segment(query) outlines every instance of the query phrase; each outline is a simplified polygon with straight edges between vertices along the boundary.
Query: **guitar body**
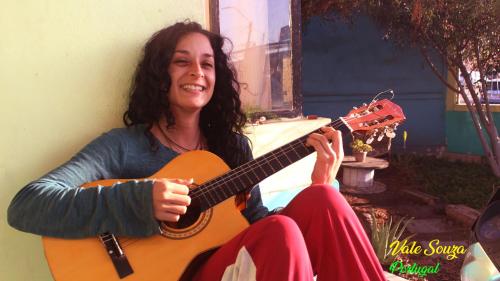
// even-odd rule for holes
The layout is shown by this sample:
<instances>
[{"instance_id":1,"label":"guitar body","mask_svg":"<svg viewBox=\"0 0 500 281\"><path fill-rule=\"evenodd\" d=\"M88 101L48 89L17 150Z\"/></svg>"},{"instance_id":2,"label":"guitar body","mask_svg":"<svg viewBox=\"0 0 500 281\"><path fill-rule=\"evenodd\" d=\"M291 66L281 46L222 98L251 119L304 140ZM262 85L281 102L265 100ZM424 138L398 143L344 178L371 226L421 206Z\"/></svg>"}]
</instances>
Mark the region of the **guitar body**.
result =
<instances>
[{"instance_id":1,"label":"guitar body","mask_svg":"<svg viewBox=\"0 0 500 281\"><path fill-rule=\"evenodd\" d=\"M162 226L163 234L144 238L117 237L121 246L134 272L126 277L122 280L179 280L189 263L199 254L215 248L223 244L248 227L248 223L238 210L233 196L201 214L197 220L190 226L180 229ZM99 238L95 237L83 239L63 239L44 237L42 239L46 258L53 276L55 280L69 280L73 281L84 280L121 280L118 275L110 257ZM195 183L199 185L228 171L229 167L218 156L206 151L191 151L178 156L149 178L193 178ZM99 185L109 186L117 182L126 180L103 180L85 184L84 188Z\"/></svg>"}]
</instances>

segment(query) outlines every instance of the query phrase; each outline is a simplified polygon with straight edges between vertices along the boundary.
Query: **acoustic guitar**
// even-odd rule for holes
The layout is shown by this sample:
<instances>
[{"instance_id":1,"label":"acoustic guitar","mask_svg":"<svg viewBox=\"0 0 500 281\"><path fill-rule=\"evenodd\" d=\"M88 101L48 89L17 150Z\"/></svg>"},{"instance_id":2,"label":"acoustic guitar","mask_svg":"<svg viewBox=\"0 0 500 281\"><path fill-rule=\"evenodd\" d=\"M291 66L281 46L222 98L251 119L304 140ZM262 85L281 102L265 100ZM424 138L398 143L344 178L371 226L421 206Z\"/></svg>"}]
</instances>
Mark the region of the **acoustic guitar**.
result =
<instances>
[{"instance_id":1,"label":"acoustic guitar","mask_svg":"<svg viewBox=\"0 0 500 281\"><path fill-rule=\"evenodd\" d=\"M46 258L54 279L63 281L94 280L170 280L189 279L189 265L226 242L248 227L248 223L236 206L235 195L242 193L274 173L314 152L313 148L305 145L306 135L232 170L218 156L206 151L193 151L184 153L175 158L150 178L193 178L196 186L189 191L192 202L187 211L177 223L160 223L161 234L145 238L118 237L109 233L85 239L63 239L47 237L42 238ZM330 126L339 129L347 129L351 132L356 131L364 131L370 135L383 134L389 137L394 137L394 128L406 118L399 106L388 100L379 100L350 111L349 114L332 122ZM113 180L109 179L86 183L83 187L107 186L128 180Z\"/></svg>"}]
</instances>

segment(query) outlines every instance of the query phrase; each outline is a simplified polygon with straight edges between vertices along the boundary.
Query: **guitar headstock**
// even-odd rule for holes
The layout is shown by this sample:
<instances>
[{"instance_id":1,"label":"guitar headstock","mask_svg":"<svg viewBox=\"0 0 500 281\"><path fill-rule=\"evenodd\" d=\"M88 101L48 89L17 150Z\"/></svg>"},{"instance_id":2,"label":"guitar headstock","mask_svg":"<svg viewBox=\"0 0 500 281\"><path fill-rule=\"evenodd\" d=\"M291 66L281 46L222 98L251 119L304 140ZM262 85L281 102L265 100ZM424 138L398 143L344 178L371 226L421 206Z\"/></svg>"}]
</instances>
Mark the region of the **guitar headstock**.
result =
<instances>
[{"instance_id":1,"label":"guitar headstock","mask_svg":"<svg viewBox=\"0 0 500 281\"><path fill-rule=\"evenodd\" d=\"M385 136L389 138L395 137L395 131L398 125L402 123L406 119L400 106L399 106L387 99L384 99L379 101L373 102L368 105L365 104L359 108L355 108L348 113L343 119L348 125L352 131L362 131L367 135L371 135L367 142L370 143L376 136L379 141Z\"/></svg>"}]
</instances>

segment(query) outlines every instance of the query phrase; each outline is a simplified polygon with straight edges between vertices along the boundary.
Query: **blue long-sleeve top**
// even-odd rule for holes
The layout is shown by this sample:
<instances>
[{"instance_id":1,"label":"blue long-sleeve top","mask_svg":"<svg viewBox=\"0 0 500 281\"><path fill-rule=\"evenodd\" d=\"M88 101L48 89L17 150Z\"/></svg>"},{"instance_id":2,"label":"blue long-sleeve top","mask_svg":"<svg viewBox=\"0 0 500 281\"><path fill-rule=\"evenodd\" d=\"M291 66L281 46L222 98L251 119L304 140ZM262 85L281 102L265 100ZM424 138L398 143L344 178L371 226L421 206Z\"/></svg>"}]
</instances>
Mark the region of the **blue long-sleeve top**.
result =
<instances>
[{"instance_id":1,"label":"blue long-sleeve top","mask_svg":"<svg viewBox=\"0 0 500 281\"><path fill-rule=\"evenodd\" d=\"M137 180L121 183L117 183L112 186L101 186L94 188L80 188L82 184L103 179L129 179L149 177L159 170L179 154L152 138L158 144L157 149L152 149L150 140L145 133L146 126L139 125L128 128L113 129L92 141L66 163L22 188L14 197L8 209L8 223L16 229L40 235L65 238L83 238L108 232L121 236L148 236L159 233L159 224L153 215L152 196L153 181L149 180ZM257 187L252 190L246 209L242 212L249 222L253 222L266 215L269 211L262 203L260 191ZM245 162L253 158L247 141L242 139L242 144L246 152Z\"/></svg>"}]
</instances>

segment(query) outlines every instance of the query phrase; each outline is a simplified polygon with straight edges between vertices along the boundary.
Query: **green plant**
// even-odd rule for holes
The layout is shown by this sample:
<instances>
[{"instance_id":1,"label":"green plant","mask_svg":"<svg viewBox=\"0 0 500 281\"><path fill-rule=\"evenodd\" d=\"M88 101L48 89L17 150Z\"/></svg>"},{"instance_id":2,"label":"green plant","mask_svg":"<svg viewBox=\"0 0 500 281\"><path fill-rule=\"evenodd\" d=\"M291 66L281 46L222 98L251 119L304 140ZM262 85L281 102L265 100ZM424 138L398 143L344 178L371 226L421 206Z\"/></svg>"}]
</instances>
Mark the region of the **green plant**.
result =
<instances>
[{"instance_id":1,"label":"green plant","mask_svg":"<svg viewBox=\"0 0 500 281\"><path fill-rule=\"evenodd\" d=\"M383 172L389 172L396 175L400 178L405 178L407 182L413 186L417 186L423 191L443 199L446 203L457 204L464 204L470 207L478 209L483 207L492 191L492 186L500 184L500 179L494 175L486 163L469 163L457 161L451 161L433 156L414 154L393 154L390 160L390 167Z\"/></svg>"},{"instance_id":2,"label":"green plant","mask_svg":"<svg viewBox=\"0 0 500 281\"><path fill-rule=\"evenodd\" d=\"M270 111L257 106L244 106L244 111L247 121L251 123L254 123L264 117L266 121L267 120L278 119L280 116L275 112Z\"/></svg>"},{"instance_id":3,"label":"green plant","mask_svg":"<svg viewBox=\"0 0 500 281\"><path fill-rule=\"evenodd\" d=\"M372 146L363 142L361 139L355 139L350 145L353 150L353 152L369 152L373 150Z\"/></svg>"},{"instance_id":4,"label":"green plant","mask_svg":"<svg viewBox=\"0 0 500 281\"><path fill-rule=\"evenodd\" d=\"M383 265L387 265L393 262L397 255L392 255L391 252L390 244L395 241L399 240L404 231L409 223L415 218L412 217L408 218L404 217L400 218L394 226L392 224L392 215L390 218L388 223L385 221L380 224L377 223L374 211L372 208L370 213L371 219L371 242L375 252L379 260ZM411 234L402 240L407 240L413 237L416 234Z\"/></svg>"}]
</instances>

